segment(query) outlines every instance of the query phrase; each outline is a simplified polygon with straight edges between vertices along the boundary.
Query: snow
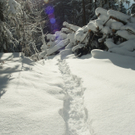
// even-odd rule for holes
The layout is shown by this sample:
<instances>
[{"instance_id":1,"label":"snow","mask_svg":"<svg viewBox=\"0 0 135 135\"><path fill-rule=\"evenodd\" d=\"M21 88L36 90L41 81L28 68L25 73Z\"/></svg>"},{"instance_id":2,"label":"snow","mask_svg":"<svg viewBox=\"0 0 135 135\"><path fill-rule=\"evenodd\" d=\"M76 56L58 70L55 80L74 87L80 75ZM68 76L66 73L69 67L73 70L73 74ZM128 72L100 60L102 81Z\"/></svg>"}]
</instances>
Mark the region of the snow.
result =
<instances>
[{"instance_id":1,"label":"snow","mask_svg":"<svg viewBox=\"0 0 135 135\"><path fill-rule=\"evenodd\" d=\"M53 54L53 53L66 46L67 44L68 46L69 40L67 39L63 40L62 40L56 45L50 49L47 49L47 55Z\"/></svg>"},{"instance_id":2,"label":"snow","mask_svg":"<svg viewBox=\"0 0 135 135\"><path fill-rule=\"evenodd\" d=\"M135 40L133 39L126 41L118 45L114 44L112 39L107 39L105 42L105 43L109 50L107 51L117 53L123 55L135 57Z\"/></svg>"},{"instance_id":3,"label":"snow","mask_svg":"<svg viewBox=\"0 0 135 135\"><path fill-rule=\"evenodd\" d=\"M89 30L93 30L91 31L97 32L97 30L96 21L94 20L92 21L90 21L87 25L87 29Z\"/></svg>"},{"instance_id":4,"label":"snow","mask_svg":"<svg viewBox=\"0 0 135 135\"><path fill-rule=\"evenodd\" d=\"M105 34L110 34L111 33L111 29L107 26L106 26L102 28L102 32Z\"/></svg>"},{"instance_id":5,"label":"snow","mask_svg":"<svg viewBox=\"0 0 135 135\"><path fill-rule=\"evenodd\" d=\"M135 129L134 127L135 123L135 90L134 92L135 86L135 58L114 53L107 52L99 50L92 50L91 54L86 55L78 58L71 54L71 49L64 49L59 55L53 56L48 56L48 60L41 60L37 62L33 62L31 59L24 57L18 53L10 53L0 54L0 117L0 134L3 135L8 134L13 135L17 134L20 135L29 134L34 135L38 134L40 135L44 134L49 135L94 135L92 134L101 135L128 135L126 134L135 135ZM134 48L134 39L120 45L120 47L126 47L130 50ZM132 44L132 48L125 46Z\"/></svg>"},{"instance_id":6,"label":"snow","mask_svg":"<svg viewBox=\"0 0 135 135\"><path fill-rule=\"evenodd\" d=\"M134 34L135 32L135 24L133 23L128 23L128 24L121 27L121 30L129 30L133 32Z\"/></svg>"},{"instance_id":7,"label":"snow","mask_svg":"<svg viewBox=\"0 0 135 135\"><path fill-rule=\"evenodd\" d=\"M105 22L110 18L106 15L102 14L99 16L98 15L98 20L103 20L101 21Z\"/></svg>"},{"instance_id":8,"label":"snow","mask_svg":"<svg viewBox=\"0 0 135 135\"><path fill-rule=\"evenodd\" d=\"M80 42L88 42L87 39L88 38L84 38L88 35L88 32L85 32L85 28L83 29L84 28L79 28L76 32L74 36L75 41Z\"/></svg>"},{"instance_id":9,"label":"snow","mask_svg":"<svg viewBox=\"0 0 135 135\"><path fill-rule=\"evenodd\" d=\"M135 112L135 103L134 105L135 99L135 92L134 90L135 86L134 82L135 76L134 78L135 72L134 73L135 67L135 59L131 57L123 56L112 53L102 51L98 50L93 50L92 53L92 57L89 55L83 56L82 58L78 59L77 58L71 59L67 59L67 62L70 67L71 72L73 73L82 79L83 83L82 83L85 90L83 97L84 97L84 104L87 110L88 120L89 130L91 134L102 135L124 135L131 134L131 135L135 134L134 123L135 125L135 118L134 120L135 115L134 110Z\"/></svg>"},{"instance_id":10,"label":"snow","mask_svg":"<svg viewBox=\"0 0 135 135\"><path fill-rule=\"evenodd\" d=\"M51 41L47 43L47 47L49 48L55 46L56 45L55 42ZM43 48L43 47L42 46L42 48Z\"/></svg>"},{"instance_id":11,"label":"snow","mask_svg":"<svg viewBox=\"0 0 135 135\"><path fill-rule=\"evenodd\" d=\"M65 27L70 28L72 25L72 30L75 31L79 30L77 29L81 27L74 25L70 24L67 22L63 22L63 26L67 26Z\"/></svg>"},{"instance_id":12,"label":"snow","mask_svg":"<svg viewBox=\"0 0 135 135\"><path fill-rule=\"evenodd\" d=\"M111 24L111 28L115 30L118 30L124 25L120 22L114 22Z\"/></svg>"},{"instance_id":13,"label":"snow","mask_svg":"<svg viewBox=\"0 0 135 135\"><path fill-rule=\"evenodd\" d=\"M55 33L57 40L63 40L67 38L67 34L57 31L56 33L55 31Z\"/></svg>"},{"instance_id":14,"label":"snow","mask_svg":"<svg viewBox=\"0 0 135 135\"><path fill-rule=\"evenodd\" d=\"M107 10L100 7L98 7L97 9L96 7L95 13L98 17L99 14L107 15Z\"/></svg>"},{"instance_id":15,"label":"snow","mask_svg":"<svg viewBox=\"0 0 135 135\"><path fill-rule=\"evenodd\" d=\"M84 37L85 33L84 35L84 30L81 28L80 28L76 31L75 36L75 40L78 41L83 41Z\"/></svg>"},{"instance_id":16,"label":"snow","mask_svg":"<svg viewBox=\"0 0 135 135\"><path fill-rule=\"evenodd\" d=\"M93 20L90 20L88 24L82 27L81 28L72 24L67 23L69 22L65 22L64 21L63 26L67 28L62 28L61 31L57 31L54 35L50 34L47 35L47 39L51 40L47 44L48 46L47 55L51 55L57 51L58 53L60 48L61 49L63 47L70 50L72 49L72 52L76 52L77 49L82 48L83 48L87 45L91 44L92 48L100 48L98 44L98 46L96 46L97 43L94 38L90 37L90 32L92 32L92 34L96 35L98 39L97 39L101 46L104 44L102 43L106 44L107 47L111 47L116 46L114 43L118 44L127 40L130 40L135 38L135 25L133 22L134 18L118 11L111 10L107 10L100 7L99 7L95 10L96 16L97 14L97 19ZM130 56L134 56L134 54L125 49L123 51L123 49L118 51L114 49L113 52L115 52L126 55ZM104 42L108 37L113 39L112 40L113 42L107 42L109 41ZM84 50L86 54L87 53L91 51L85 48ZM81 49L76 53L81 53L82 50ZM67 43L65 43L66 40L70 41ZM52 37L53 35L55 38L54 37L52 41ZM61 48L59 44L62 44ZM94 43L95 41L96 43L96 44ZM102 33L102 38L101 36ZM88 43L91 42L93 43ZM100 37L99 35L100 33Z\"/></svg>"},{"instance_id":17,"label":"snow","mask_svg":"<svg viewBox=\"0 0 135 135\"><path fill-rule=\"evenodd\" d=\"M66 33L67 33L67 34L72 32L72 31L66 28L63 28L62 27L61 32Z\"/></svg>"},{"instance_id":18,"label":"snow","mask_svg":"<svg viewBox=\"0 0 135 135\"><path fill-rule=\"evenodd\" d=\"M125 39L129 40L130 39L134 39L135 37L135 35L131 33L127 32L129 31L123 30L119 30L115 33L118 35L124 38Z\"/></svg>"},{"instance_id":19,"label":"snow","mask_svg":"<svg viewBox=\"0 0 135 135\"><path fill-rule=\"evenodd\" d=\"M111 38L107 38L109 39L106 39L105 44L109 49L115 47L117 45L114 44L112 39Z\"/></svg>"},{"instance_id":20,"label":"snow","mask_svg":"<svg viewBox=\"0 0 135 135\"><path fill-rule=\"evenodd\" d=\"M125 22L130 22L127 20L131 17L127 15L118 11L112 10L108 10L107 12L108 16L114 17L121 20Z\"/></svg>"},{"instance_id":21,"label":"snow","mask_svg":"<svg viewBox=\"0 0 135 135\"><path fill-rule=\"evenodd\" d=\"M54 41L56 39L56 35L54 34L47 34L46 36L48 40Z\"/></svg>"},{"instance_id":22,"label":"snow","mask_svg":"<svg viewBox=\"0 0 135 135\"><path fill-rule=\"evenodd\" d=\"M65 133L65 124L63 118L59 115L59 111L63 106L63 100L64 94L62 93L63 87L63 81L57 65L57 61L53 60L47 61L44 64L44 60L37 63L32 62L29 58L21 58L18 53L14 54L1 54L2 60L4 60L4 64L0 66L0 93L5 93L0 95L0 133L2 135L6 134L15 135L15 134L22 135L26 134L37 135L35 134L61 135Z\"/></svg>"},{"instance_id":23,"label":"snow","mask_svg":"<svg viewBox=\"0 0 135 135\"><path fill-rule=\"evenodd\" d=\"M75 52L75 50L78 50L76 49L81 48L85 46L85 44L79 44L72 48L72 51Z\"/></svg>"},{"instance_id":24,"label":"snow","mask_svg":"<svg viewBox=\"0 0 135 135\"><path fill-rule=\"evenodd\" d=\"M67 36L67 37L70 41L70 43L74 44L75 40L74 35L74 33L69 33Z\"/></svg>"},{"instance_id":25,"label":"snow","mask_svg":"<svg viewBox=\"0 0 135 135\"><path fill-rule=\"evenodd\" d=\"M10 0L8 1L9 9L9 14L17 14L21 13L22 15L21 5L15 0Z\"/></svg>"},{"instance_id":26,"label":"snow","mask_svg":"<svg viewBox=\"0 0 135 135\"><path fill-rule=\"evenodd\" d=\"M96 8L96 15L98 15L98 19L90 21L89 23L81 28L77 26L64 22L63 25L67 27L60 30L62 31L58 31L53 34L47 34L46 37L49 41L46 43L42 35L44 43L41 48L42 52L37 53L31 56L31 58L24 57L22 53L0 53L0 123L0 135L10 134L11 135L43 135L41 134L50 135L129 135L135 135L135 103L135 82L134 84L135 76L135 27L133 21L134 19L122 13L111 10L108 11L101 8ZM91 30L95 36L99 32L103 33L102 37L99 36L97 40L104 43L109 50L105 51L96 49L92 50L90 54L85 55L80 58L76 57L73 53L79 48L86 47L98 48L99 47L96 40L92 38L91 46L85 46L89 45L88 40L89 33ZM125 25L115 20L111 19L106 23L110 15L128 23ZM124 38L124 40L116 38L119 36ZM55 52L59 52L60 53L54 56ZM114 39L111 35L116 36ZM118 41L114 42L115 38Z\"/></svg>"}]
</instances>

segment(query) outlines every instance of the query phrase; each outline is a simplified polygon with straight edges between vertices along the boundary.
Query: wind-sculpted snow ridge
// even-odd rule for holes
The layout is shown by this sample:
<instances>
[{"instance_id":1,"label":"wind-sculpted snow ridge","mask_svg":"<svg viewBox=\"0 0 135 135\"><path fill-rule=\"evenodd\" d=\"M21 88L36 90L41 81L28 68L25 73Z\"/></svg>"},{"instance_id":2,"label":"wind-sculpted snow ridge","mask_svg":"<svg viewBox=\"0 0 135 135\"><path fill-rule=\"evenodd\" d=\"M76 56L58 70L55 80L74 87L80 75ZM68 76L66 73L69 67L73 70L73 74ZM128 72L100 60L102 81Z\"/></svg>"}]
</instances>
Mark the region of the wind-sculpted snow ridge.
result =
<instances>
[{"instance_id":1,"label":"wind-sculpted snow ridge","mask_svg":"<svg viewBox=\"0 0 135 135\"><path fill-rule=\"evenodd\" d=\"M66 135L90 135L90 131L89 131L87 122L88 116L87 110L84 105L84 96L83 98L84 90L86 90L82 87L81 83L81 79L76 76L71 74L70 71L70 70L65 60L59 60L59 68L63 77L63 78L65 85L64 89L65 95L65 96L62 113L63 117L63 118L65 121L67 130L66 131Z\"/></svg>"}]
</instances>

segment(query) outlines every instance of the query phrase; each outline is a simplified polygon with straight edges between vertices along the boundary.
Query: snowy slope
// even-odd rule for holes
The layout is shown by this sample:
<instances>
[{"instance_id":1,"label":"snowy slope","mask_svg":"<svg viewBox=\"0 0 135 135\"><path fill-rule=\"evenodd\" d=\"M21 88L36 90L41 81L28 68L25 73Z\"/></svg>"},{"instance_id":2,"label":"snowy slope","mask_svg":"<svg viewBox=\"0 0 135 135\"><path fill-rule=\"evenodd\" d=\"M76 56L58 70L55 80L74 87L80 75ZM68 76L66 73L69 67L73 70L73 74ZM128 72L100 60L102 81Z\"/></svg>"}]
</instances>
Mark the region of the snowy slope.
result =
<instances>
[{"instance_id":1,"label":"snowy slope","mask_svg":"<svg viewBox=\"0 0 135 135\"><path fill-rule=\"evenodd\" d=\"M135 58L97 50L93 50L91 56L90 54L77 58L72 54L68 55L63 53L60 55L49 57L47 61L42 60L35 63L27 58L23 58L17 54L0 54L1 59L0 68L0 117L0 135L10 134L11 135L83 135L135 135L135 90Z\"/></svg>"}]
</instances>

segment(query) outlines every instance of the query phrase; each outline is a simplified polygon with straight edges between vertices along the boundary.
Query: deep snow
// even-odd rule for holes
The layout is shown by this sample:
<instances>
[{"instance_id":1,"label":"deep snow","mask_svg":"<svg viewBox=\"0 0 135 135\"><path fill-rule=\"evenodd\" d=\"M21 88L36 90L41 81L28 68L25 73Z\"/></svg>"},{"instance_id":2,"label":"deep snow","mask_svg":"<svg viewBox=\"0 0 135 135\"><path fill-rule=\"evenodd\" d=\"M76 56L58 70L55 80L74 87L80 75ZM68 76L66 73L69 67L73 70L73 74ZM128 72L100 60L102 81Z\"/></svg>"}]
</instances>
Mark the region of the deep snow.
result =
<instances>
[{"instance_id":1,"label":"deep snow","mask_svg":"<svg viewBox=\"0 0 135 135\"><path fill-rule=\"evenodd\" d=\"M135 58L98 50L93 50L92 55L90 54L77 58L73 54L65 55L67 53L61 53L61 55L51 56L46 60L41 60L38 62L34 62L27 58L23 58L21 54L15 53L0 54L0 120L0 135L76 135L134 135L135 133L135 83Z\"/></svg>"}]
</instances>

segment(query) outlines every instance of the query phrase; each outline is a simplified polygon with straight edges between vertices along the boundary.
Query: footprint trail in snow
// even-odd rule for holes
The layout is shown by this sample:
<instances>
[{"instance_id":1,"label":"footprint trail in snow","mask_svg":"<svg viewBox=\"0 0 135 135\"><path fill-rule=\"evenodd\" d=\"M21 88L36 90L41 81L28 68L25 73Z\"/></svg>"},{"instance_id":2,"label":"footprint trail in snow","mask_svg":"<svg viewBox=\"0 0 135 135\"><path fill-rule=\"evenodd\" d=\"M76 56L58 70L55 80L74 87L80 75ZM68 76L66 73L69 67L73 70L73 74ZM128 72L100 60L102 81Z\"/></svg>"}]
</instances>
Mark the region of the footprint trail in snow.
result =
<instances>
[{"instance_id":1,"label":"footprint trail in snow","mask_svg":"<svg viewBox=\"0 0 135 135\"><path fill-rule=\"evenodd\" d=\"M76 76L71 74L70 71L70 70L65 60L59 60L59 68L63 77L63 78L65 85L64 89L65 95L65 97L63 107L63 117L65 121L66 125L66 130L67 135L90 135L90 133L87 122L87 111L84 105L84 101L83 97L84 91L85 90L82 86L81 83L81 79Z\"/></svg>"}]
</instances>

